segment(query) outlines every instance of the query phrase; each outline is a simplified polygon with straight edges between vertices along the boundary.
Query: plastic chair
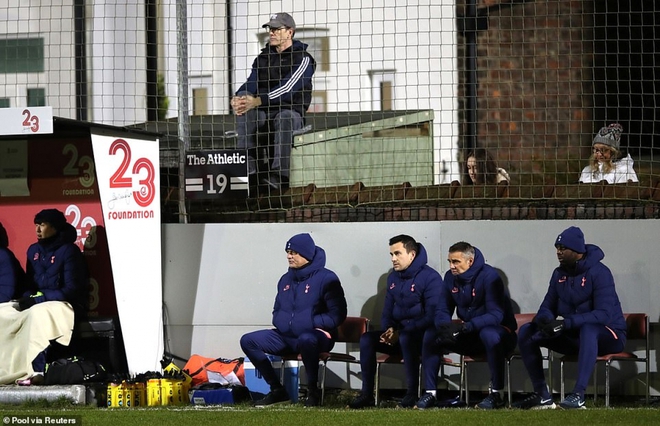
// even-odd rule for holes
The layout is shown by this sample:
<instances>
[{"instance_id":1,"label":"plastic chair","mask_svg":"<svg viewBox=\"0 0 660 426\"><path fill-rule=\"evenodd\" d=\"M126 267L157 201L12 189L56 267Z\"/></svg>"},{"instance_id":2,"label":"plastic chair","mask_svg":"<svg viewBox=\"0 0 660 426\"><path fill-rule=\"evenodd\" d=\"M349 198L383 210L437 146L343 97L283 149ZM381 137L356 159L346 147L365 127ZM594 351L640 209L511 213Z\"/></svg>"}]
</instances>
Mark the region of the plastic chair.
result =
<instances>
[{"instance_id":1,"label":"plastic chair","mask_svg":"<svg viewBox=\"0 0 660 426\"><path fill-rule=\"evenodd\" d=\"M380 402L380 378L381 374L380 369L382 364L398 364L403 365L403 360L402 355L398 354L394 355L382 354L376 359L375 392L375 405L378 406ZM440 375L444 377L444 366L447 365L457 367L461 366L457 363L453 362L450 358L444 357L441 362L441 370ZM420 363L419 369L418 386L417 392L421 397L422 391L423 370Z\"/></svg>"},{"instance_id":2,"label":"plastic chair","mask_svg":"<svg viewBox=\"0 0 660 426\"><path fill-rule=\"evenodd\" d=\"M512 403L511 369L511 363L513 360L522 359L522 357L517 347L516 347L515 351L509 355L506 359L507 388L508 390L508 401L510 407ZM536 314L534 313L522 313L520 314L515 314L518 330L525 324L532 322ZM541 358L545 361L548 361L548 368L547 383L552 394L552 351L548 350L546 355Z\"/></svg>"},{"instance_id":3,"label":"plastic chair","mask_svg":"<svg viewBox=\"0 0 660 426\"><path fill-rule=\"evenodd\" d=\"M643 343L644 357L640 357L631 351L624 351L617 353L598 356L594 368L594 401L596 401L598 392L597 381L597 369L598 363L605 363L605 406L609 408L610 392L610 367L613 361L624 361L643 362L645 365L645 375L646 403L649 404L649 395L650 377L649 373L650 363L649 321L648 315L644 313L624 313L627 327L627 338L628 342L635 340ZM560 358L561 386L561 399L564 400L564 362L577 362L577 355L566 355Z\"/></svg>"},{"instance_id":4,"label":"plastic chair","mask_svg":"<svg viewBox=\"0 0 660 426\"><path fill-rule=\"evenodd\" d=\"M369 320L364 317L347 317L345 321L338 327L338 336L335 343L354 343L359 344L361 336L368 330ZM323 352L319 354L319 360L322 364L320 385L321 387L321 405L324 401L327 366L328 361L329 362L359 363L358 359L348 353L330 352ZM280 376L283 383L284 377L286 361L293 361L302 362L301 354L288 354L282 356Z\"/></svg>"}]
</instances>

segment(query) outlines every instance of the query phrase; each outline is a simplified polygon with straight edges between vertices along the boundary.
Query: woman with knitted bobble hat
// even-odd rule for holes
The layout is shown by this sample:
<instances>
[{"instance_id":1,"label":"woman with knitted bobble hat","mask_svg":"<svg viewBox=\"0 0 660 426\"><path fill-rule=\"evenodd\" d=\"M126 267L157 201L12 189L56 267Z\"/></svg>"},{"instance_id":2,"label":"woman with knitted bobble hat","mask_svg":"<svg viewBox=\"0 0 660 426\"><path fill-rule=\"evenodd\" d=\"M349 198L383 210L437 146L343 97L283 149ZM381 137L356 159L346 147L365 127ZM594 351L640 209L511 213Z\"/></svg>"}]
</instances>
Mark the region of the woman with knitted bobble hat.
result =
<instances>
[{"instance_id":1,"label":"woman with knitted bobble hat","mask_svg":"<svg viewBox=\"0 0 660 426\"><path fill-rule=\"evenodd\" d=\"M337 335L337 329L347 317L347 305L343 289L339 279L335 273L325 267L326 258L324 249L317 246L309 233L293 235L284 246L289 267L287 272L279 279L272 317L273 329L259 330L241 336L240 344L242 349L270 387L270 392L262 399L254 403L258 406L289 402L290 398L266 354L279 355L300 353L307 375L308 395L305 406L320 406L320 398L318 386L319 353L332 350Z\"/></svg>"},{"instance_id":2,"label":"woman with knitted bobble hat","mask_svg":"<svg viewBox=\"0 0 660 426\"><path fill-rule=\"evenodd\" d=\"M608 126L601 128L595 137L592 143L592 154L589 161L589 165L584 168L579 179L579 183L597 183L605 181L611 184L633 182L639 182L633 166L634 162L629 154L620 159L622 152L620 146L620 139L623 132L623 127L617 123L613 123Z\"/></svg>"}]
</instances>

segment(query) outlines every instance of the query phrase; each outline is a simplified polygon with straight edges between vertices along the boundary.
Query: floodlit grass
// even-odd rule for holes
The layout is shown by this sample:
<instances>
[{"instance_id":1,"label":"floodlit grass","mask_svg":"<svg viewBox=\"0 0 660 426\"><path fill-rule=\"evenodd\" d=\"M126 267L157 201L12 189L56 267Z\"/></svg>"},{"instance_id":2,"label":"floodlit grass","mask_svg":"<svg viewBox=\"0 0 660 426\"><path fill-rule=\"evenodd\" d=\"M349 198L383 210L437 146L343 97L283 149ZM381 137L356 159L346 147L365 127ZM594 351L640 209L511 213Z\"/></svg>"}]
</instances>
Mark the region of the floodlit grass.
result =
<instances>
[{"instance_id":1,"label":"floodlit grass","mask_svg":"<svg viewBox=\"0 0 660 426\"><path fill-rule=\"evenodd\" d=\"M287 405L258 409L243 405L226 407L185 407L130 409L110 409L90 407L64 406L57 404L49 407L39 407L32 405L13 406L5 405L0 407L3 424L21 424L4 422L5 418L28 416L28 424L38 424L30 419L40 416L78 416L83 425L116 426L151 425L156 426L181 425L298 425L302 426L357 425L440 425L444 426L457 425L463 426L554 425L568 426L573 425L653 425L660 424L660 410L652 408L617 408L611 409L597 408L569 411L561 410L525 411L506 409L489 412L470 409L437 409L429 410L371 409L358 411L339 408L305 408L300 405Z\"/></svg>"}]
</instances>

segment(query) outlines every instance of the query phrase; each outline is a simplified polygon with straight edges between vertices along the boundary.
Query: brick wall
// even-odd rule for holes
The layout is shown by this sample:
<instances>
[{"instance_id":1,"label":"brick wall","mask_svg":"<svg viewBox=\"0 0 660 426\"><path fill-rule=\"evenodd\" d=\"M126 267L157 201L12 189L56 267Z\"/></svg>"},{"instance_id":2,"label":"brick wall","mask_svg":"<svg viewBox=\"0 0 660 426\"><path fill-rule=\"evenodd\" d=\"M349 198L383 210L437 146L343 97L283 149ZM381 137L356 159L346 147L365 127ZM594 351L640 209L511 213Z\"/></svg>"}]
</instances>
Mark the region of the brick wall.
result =
<instances>
[{"instance_id":1,"label":"brick wall","mask_svg":"<svg viewBox=\"0 0 660 426\"><path fill-rule=\"evenodd\" d=\"M592 120L593 98L592 70L593 58L593 1L543 0L523 2L480 0L478 8L489 8L488 29L479 32L477 39L478 69L478 127L477 144L490 150L500 166L508 170L514 179L523 184L541 182L544 176L556 174L558 183L575 182L589 155L589 150L595 126ZM465 83L465 37L459 37L459 50L461 83ZM459 93L460 99L464 99L465 85L461 84Z\"/></svg>"}]
</instances>

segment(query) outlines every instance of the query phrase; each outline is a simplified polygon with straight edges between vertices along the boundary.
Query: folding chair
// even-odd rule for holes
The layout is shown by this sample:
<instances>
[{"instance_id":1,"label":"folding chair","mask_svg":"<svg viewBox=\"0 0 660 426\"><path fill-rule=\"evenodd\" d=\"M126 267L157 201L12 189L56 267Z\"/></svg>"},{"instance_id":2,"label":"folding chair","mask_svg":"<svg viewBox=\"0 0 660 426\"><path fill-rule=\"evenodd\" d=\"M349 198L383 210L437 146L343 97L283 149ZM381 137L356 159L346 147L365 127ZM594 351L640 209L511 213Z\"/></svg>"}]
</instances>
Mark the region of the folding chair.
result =
<instances>
[{"instance_id":1,"label":"folding chair","mask_svg":"<svg viewBox=\"0 0 660 426\"><path fill-rule=\"evenodd\" d=\"M649 327L649 319L647 314L643 313L624 313L627 327L627 338L628 342L633 340L643 342L644 357L640 357L631 351L623 351L618 353L599 356L598 355L594 369L594 401L596 401L598 392L597 381L597 367L599 362L605 363L605 406L609 408L610 392L610 367L612 362L617 361L621 362L624 361L643 362L645 365L645 373L646 403L649 404L649 388L650 384L649 380L650 356ZM564 378L564 362L577 362L577 355L566 355L560 358L561 388L561 399L564 400L564 391L565 387Z\"/></svg>"},{"instance_id":2,"label":"folding chair","mask_svg":"<svg viewBox=\"0 0 660 426\"><path fill-rule=\"evenodd\" d=\"M335 343L359 343L361 335L368 330L369 320L364 317L347 317L345 321L338 327L338 336ZM327 364L329 362L360 363L358 359L348 353L330 352L323 352L319 354L319 360L322 364L321 375L321 405L324 401ZM281 381L284 382L284 377L286 361L297 361L299 364L302 360L301 354L288 354L281 357L282 361L280 373Z\"/></svg>"},{"instance_id":3,"label":"folding chair","mask_svg":"<svg viewBox=\"0 0 660 426\"><path fill-rule=\"evenodd\" d=\"M508 401L510 407L512 403L511 369L511 364L512 360L523 359L517 347L506 359L507 388L508 392ZM518 330L525 324L532 322L536 314L534 313L522 313L520 314L515 314ZM548 368L547 383L552 394L552 351L548 350L546 355L541 358L545 361L548 361Z\"/></svg>"},{"instance_id":4,"label":"folding chair","mask_svg":"<svg viewBox=\"0 0 660 426\"><path fill-rule=\"evenodd\" d=\"M380 402L380 379L381 373L380 369L382 364L398 364L402 365L404 361L401 354L394 355L382 354L376 358L376 360L375 393L375 405L378 406ZM460 367L459 363L455 363L449 358L444 357L441 361L441 369L440 374L444 377L444 366L447 365L458 367ZM421 397L423 382L423 371L420 363L419 369L418 386L417 392Z\"/></svg>"}]
</instances>

